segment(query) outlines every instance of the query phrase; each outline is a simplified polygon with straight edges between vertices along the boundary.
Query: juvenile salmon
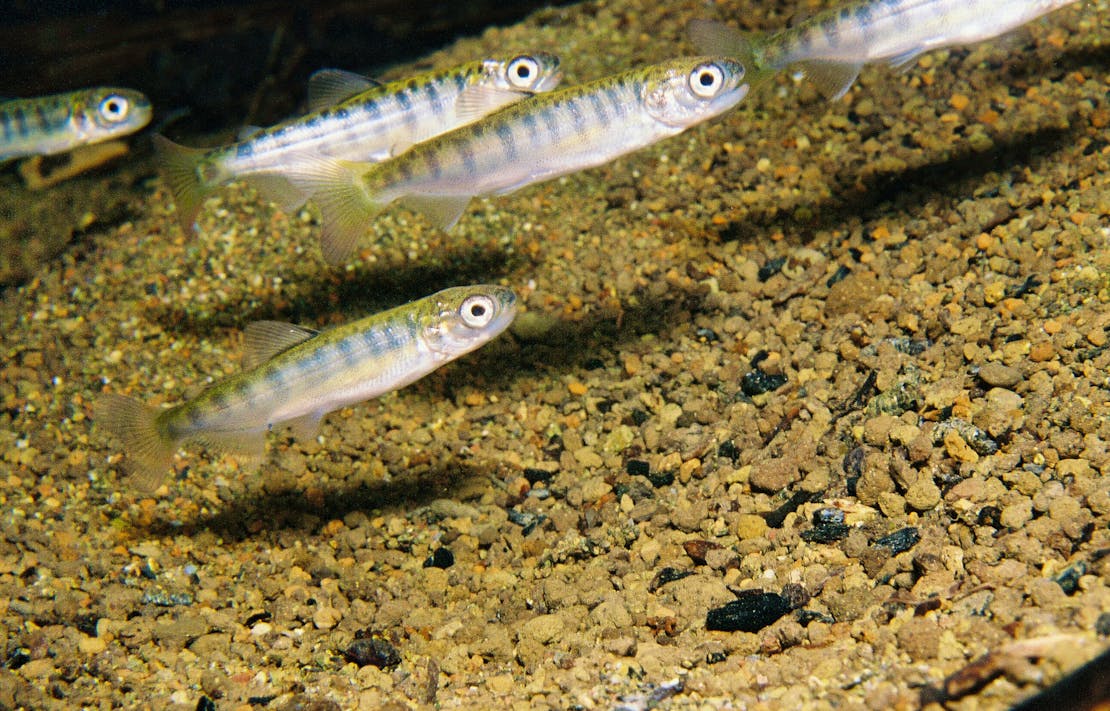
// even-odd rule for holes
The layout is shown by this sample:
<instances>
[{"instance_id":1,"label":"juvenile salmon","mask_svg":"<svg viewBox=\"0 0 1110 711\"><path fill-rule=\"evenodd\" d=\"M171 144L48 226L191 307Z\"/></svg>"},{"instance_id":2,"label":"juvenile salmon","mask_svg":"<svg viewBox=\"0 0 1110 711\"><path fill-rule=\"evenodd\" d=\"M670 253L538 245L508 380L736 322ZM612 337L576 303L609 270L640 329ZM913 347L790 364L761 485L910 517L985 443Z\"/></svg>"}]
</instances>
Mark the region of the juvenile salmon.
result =
<instances>
[{"instance_id":1,"label":"juvenile salmon","mask_svg":"<svg viewBox=\"0 0 1110 711\"><path fill-rule=\"evenodd\" d=\"M814 82L822 93L832 99L840 98L855 81L862 66L869 63L883 62L895 67L906 66L924 52L948 46L977 43L1004 34L1057 9L1072 4L1077 0L870 0L865 2L854 2L822 12L788 29L766 36L749 38L729 26L710 20L692 20L687 27L688 34L699 51L750 58L761 69L778 70L795 65Z\"/></svg>"},{"instance_id":2,"label":"juvenile salmon","mask_svg":"<svg viewBox=\"0 0 1110 711\"><path fill-rule=\"evenodd\" d=\"M223 184L236 179L246 179L264 195L287 209L301 204L305 198L281 176L303 156L319 156L358 161L383 161L412 145L471 122L510 103L556 86L561 77L558 58L545 52L500 59L487 59L379 85L364 77L339 70L321 70L309 80L309 113L267 129L250 129L239 143L208 149L185 148L159 135L153 140L182 221L187 226L192 223L205 196Z\"/></svg>"},{"instance_id":3,"label":"juvenile salmon","mask_svg":"<svg viewBox=\"0 0 1110 711\"><path fill-rule=\"evenodd\" d=\"M310 194L322 212L322 250L328 262L340 261L351 255L371 216L398 199L446 229L454 225L473 196L507 194L524 186L599 165L683 131L726 111L742 100L750 88L743 63L731 58L692 57L682 58L536 96L513 105L461 129L417 145L389 162L373 164L317 159L301 162L287 176Z\"/></svg>"},{"instance_id":4,"label":"juvenile salmon","mask_svg":"<svg viewBox=\"0 0 1110 711\"><path fill-rule=\"evenodd\" d=\"M263 453L265 433L277 425L289 425L298 436L314 436L321 419L333 410L396 390L486 343L507 328L516 313L516 297L510 288L492 285L450 288L399 307L321 333L289 324L267 321L250 324L245 333L244 370L182 404L162 411L121 395L105 395L96 403L95 421L118 437L132 462L133 484L143 492L157 489L168 470L174 453L181 441L195 439L217 448L259 456Z\"/></svg>"},{"instance_id":5,"label":"juvenile salmon","mask_svg":"<svg viewBox=\"0 0 1110 711\"><path fill-rule=\"evenodd\" d=\"M84 145L93 144L132 133L144 127L151 120L152 108L148 99L139 92L127 89L99 87L33 98L16 99L0 102L0 162L22 157L62 153Z\"/></svg>"}]
</instances>

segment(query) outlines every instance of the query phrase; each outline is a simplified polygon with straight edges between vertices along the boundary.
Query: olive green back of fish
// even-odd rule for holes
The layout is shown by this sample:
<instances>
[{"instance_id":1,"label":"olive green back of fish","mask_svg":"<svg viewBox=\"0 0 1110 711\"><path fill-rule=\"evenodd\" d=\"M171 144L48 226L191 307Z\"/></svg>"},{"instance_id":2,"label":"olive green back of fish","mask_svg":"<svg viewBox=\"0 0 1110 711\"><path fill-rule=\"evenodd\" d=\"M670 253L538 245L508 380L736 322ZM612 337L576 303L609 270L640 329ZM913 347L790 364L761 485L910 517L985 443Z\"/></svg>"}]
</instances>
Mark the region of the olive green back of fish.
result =
<instances>
[{"instance_id":1,"label":"olive green back of fish","mask_svg":"<svg viewBox=\"0 0 1110 711\"><path fill-rule=\"evenodd\" d=\"M0 103L0 161L35 155L49 155L63 152L82 146L129 134L140 129L150 121L152 110L149 100L142 94L133 90L101 87L34 98L16 99Z\"/></svg>"}]
</instances>

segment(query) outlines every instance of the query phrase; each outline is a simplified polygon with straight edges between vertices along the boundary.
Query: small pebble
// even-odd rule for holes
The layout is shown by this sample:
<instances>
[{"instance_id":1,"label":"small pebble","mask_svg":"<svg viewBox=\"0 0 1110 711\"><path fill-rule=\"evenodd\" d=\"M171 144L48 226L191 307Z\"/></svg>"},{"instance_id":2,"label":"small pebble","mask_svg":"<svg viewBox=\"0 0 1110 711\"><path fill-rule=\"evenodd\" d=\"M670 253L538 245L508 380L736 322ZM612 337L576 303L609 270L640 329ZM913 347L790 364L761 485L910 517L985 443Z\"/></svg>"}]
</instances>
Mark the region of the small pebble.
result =
<instances>
[{"instance_id":1,"label":"small pebble","mask_svg":"<svg viewBox=\"0 0 1110 711\"><path fill-rule=\"evenodd\" d=\"M792 609L789 601L780 594L759 592L746 595L725 605L711 610L707 613L706 630L756 632L773 623L788 613Z\"/></svg>"}]
</instances>

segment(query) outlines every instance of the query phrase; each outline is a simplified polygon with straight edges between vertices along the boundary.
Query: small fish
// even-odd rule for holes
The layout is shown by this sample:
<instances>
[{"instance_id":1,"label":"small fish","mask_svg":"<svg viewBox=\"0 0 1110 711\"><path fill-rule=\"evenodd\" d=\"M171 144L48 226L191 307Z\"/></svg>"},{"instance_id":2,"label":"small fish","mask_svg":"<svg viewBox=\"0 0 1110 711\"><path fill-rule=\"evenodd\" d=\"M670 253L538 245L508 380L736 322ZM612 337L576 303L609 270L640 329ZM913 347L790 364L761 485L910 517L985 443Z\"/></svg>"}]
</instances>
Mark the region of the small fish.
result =
<instances>
[{"instance_id":1,"label":"small fish","mask_svg":"<svg viewBox=\"0 0 1110 711\"><path fill-rule=\"evenodd\" d=\"M350 256L370 217L397 199L423 213L446 230L455 224L473 196L506 194L531 184L603 164L620 156L682 132L735 106L749 91L744 64L733 58L692 57L678 59L537 96L506 108L464 128L417 145L391 161L374 165L322 159L301 162L288 176L310 193L322 212L322 251L330 263Z\"/></svg>"},{"instance_id":2,"label":"small fish","mask_svg":"<svg viewBox=\"0 0 1110 711\"><path fill-rule=\"evenodd\" d=\"M854 83L863 65L882 61L896 68L906 67L922 53L943 47L975 43L1002 35L1062 7L1072 4L1077 0L870 0L851 3L819 13L793 27L767 36L749 38L725 24L709 20L692 20L687 27L688 35L699 51L752 58L758 68L776 71L795 65L815 83L819 90L832 100L840 98Z\"/></svg>"},{"instance_id":3,"label":"small fish","mask_svg":"<svg viewBox=\"0 0 1110 711\"><path fill-rule=\"evenodd\" d=\"M298 437L314 437L320 421L330 411L396 390L486 343L508 327L516 312L516 297L511 289L493 284L452 288L322 333L285 323L266 321L252 323L245 331L244 370L201 393L197 398L161 411L122 395L106 395L95 404L95 421L122 440L124 449L132 460L133 484L140 490L151 492L162 483L178 445L185 440L199 440L216 448L262 456L266 431L286 423Z\"/></svg>"},{"instance_id":4,"label":"small fish","mask_svg":"<svg viewBox=\"0 0 1110 711\"><path fill-rule=\"evenodd\" d=\"M382 85L359 75L332 69L319 71L309 80L309 113L267 129L247 128L235 144L209 149L185 148L159 135L153 140L184 225L191 225L205 196L223 184L236 179L246 179L268 198L287 209L298 207L306 197L281 177L287 167L305 155L374 162L385 160L412 145L471 122L506 105L536 93L553 89L561 79L558 57L542 52L505 59L486 59Z\"/></svg>"},{"instance_id":5,"label":"small fish","mask_svg":"<svg viewBox=\"0 0 1110 711\"><path fill-rule=\"evenodd\" d=\"M0 102L0 162L22 157L62 153L80 146L92 144L133 133L146 125L152 117L152 108L148 99L139 92L127 89L98 87L34 98L16 99Z\"/></svg>"}]
</instances>

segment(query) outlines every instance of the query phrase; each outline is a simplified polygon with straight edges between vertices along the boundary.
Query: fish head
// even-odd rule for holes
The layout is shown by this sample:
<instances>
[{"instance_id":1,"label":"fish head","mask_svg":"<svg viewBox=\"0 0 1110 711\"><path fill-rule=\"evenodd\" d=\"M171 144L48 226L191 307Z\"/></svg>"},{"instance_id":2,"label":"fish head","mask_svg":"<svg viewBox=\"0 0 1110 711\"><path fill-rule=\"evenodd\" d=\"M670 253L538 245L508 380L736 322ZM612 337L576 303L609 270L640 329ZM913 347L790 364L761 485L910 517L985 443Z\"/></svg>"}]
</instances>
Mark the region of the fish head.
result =
<instances>
[{"instance_id":1,"label":"fish head","mask_svg":"<svg viewBox=\"0 0 1110 711\"><path fill-rule=\"evenodd\" d=\"M80 95L74 100L73 117L83 134L90 137L104 138L132 133L145 126L152 118L152 105L144 94L134 90L105 87L90 90L86 93Z\"/></svg>"},{"instance_id":2,"label":"fish head","mask_svg":"<svg viewBox=\"0 0 1110 711\"><path fill-rule=\"evenodd\" d=\"M485 64L486 80L495 88L499 90L531 94L545 92L555 88L561 80L562 76L559 57L545 52L537 52L528 54L521 54L506 60L487 60Z\"/></svg>"},{"instance_id":3,"label":"fish head","mask_svg":"<svg viewBox=\"0 0 1110 711\"><path fill-rule=\"evenodd\" d=\"M439 361L447 361L474 350L498 335L508 327L515 316L517 300L513 291L506 287L495 285L478 285L445 289L427 298L427 307L420 316L420 328L422 339Z\"/></svg>"},{"instance_id":4,"label":"fish head","mask_svg":"<svg viewBox=\"0 0 1110 711\"><path fill-rule=\"evenodd\" d=\"M684 128L695 125L723 113L737 104L748 94L751 86L744 63L729 57L694 57L675 60L648 68L641 95L645 109L656 120L669 126Z\"/></svg>"}]
</instances>

